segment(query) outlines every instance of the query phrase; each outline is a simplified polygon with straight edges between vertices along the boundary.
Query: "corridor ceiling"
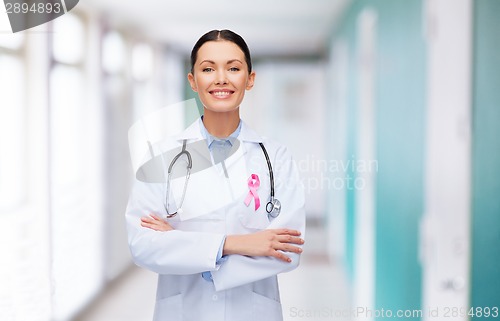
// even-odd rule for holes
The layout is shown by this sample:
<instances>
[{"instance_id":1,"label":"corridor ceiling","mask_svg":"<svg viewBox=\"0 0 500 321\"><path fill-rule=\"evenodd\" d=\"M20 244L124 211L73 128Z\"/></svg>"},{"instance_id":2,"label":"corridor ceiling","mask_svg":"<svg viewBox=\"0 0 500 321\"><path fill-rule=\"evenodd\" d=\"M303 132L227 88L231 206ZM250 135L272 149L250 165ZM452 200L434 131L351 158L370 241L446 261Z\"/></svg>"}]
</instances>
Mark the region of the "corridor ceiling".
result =
<instances>
[{"instance_id":1,"label":"corridor ceiling","mask_svg":"<svg viewBox=\"0 0 500 321\"><path fill-rule=\"evenodd\" d=\"M339 16L351 0L255 0L251 1L227 0L193 1L183 0L87 0L83 2L87 7L104 12L105 19L116 26L127 27L148 38L161 41L184 53L189 52L196 40L205 32L214 29L231 29L244 37L255 56L299 56L320 54L325 47L326 40L333 29Z\"/></svg>"}]
</instances>

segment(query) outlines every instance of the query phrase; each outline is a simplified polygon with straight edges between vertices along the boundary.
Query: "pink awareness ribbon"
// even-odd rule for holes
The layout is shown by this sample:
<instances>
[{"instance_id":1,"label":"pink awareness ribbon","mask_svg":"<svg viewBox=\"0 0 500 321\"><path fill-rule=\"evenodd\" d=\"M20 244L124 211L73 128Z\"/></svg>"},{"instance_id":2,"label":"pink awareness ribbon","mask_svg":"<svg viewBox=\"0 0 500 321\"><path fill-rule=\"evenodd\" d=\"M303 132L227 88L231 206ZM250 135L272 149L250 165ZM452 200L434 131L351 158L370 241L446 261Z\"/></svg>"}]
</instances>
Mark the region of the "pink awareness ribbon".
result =
<instances>
[{"instance_id":1,"label":"pink awareness ribbon","mask_svg":"<svg viewBox=\"0 0 500 321\"><path fill-rule=\"evenodd\" d=\"M255 207L255 212L260 206L260 201L259 197L257 193L257 189L258 189L260 185L260 181L258 175L256 174L252 174L248 180L249 193L248 194L245 200L245 205L248 206L251 202L252 198L254 199Z\"/></svg>"}]
</instances>

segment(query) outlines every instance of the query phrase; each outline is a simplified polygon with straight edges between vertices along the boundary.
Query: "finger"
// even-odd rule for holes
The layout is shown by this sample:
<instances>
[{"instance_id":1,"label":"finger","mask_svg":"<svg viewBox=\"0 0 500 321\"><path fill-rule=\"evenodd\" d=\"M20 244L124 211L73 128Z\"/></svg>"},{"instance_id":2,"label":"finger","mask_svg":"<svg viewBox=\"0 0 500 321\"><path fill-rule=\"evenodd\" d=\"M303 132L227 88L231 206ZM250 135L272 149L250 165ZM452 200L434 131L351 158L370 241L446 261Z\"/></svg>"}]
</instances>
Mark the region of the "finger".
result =
<instances>
[{"instance_id":1,"label":"finger","mask_svg":"<svg viewBox=\"0 0 500 321\"><path fill-rule=\"evenodd\" d=\"M141 221L144 222L149 223L153 223L155 222L154 219L153 219L149 217L141 217Z\"/></svg>"},{"instance_id":2,"label":"finger","mask_svg":"<svg viewBox=\"0 0 500 321\"><path fill-rule=\"evenodd\" d=\"M286 252L291 252L299 254L301 254L303 250L299 247L290 245L289 244L285 244L283 245L281 250L282 250Z\"/></svg>"},{"instance_id":3,"label":"finger","mask_svg":"<svg viewBox=\"0 0 500 321\"><path fill-rule=\"evenodd\" d=\"M273 248L276 250L280 250L286 252L291 252L299 254L303 251L300 247L292 245L288 243L283 243L277 242L273 244Z\"/></svg>"},{"instance_id":4,"label":"finger","mask_svg":"<svg viewBox=\"0 0 500 321\"><path fill-rule=\"evenodd\" d=\"M159 230L157 226L153 224L143 222L142 221L141 226L144 227L155 230L156 231L158 231Z\"/></svg>"},{"instance_id":5,"label":"finger","mask_svg":"<svg viewBox=\"0 0 500 321\"><path fill-rule=\"evenodd\" d=\"M153 219L163 221L160 217L154 214L150 214L150 215Z\"/></svg>"},{"instance_id":6,"label":"finger","mask_svg":"<svg viewBox=\"0 0 500 321\"><path fill-rule=\"evenodd\" d=\"M283 235L300 236L301 234L301 232L297 230L289 229L274 229L275 233L279 235Z\"/></svg>"},{"instance_id":7,"label":"finger","mask_svg":"<svg viewBox=\"0 0 500 321\"><path fill-rule=\"evenodd\" d=\"M274 251L274 253L270 256L272 256L282 261L289 263L292 261L291 258L290 258L284 254L278 251Z\"/></svg>"},{"instance_id":8,"label":"finger","mask_svg":"<svg viewBox=\"0 0 500 321\"><path fill-rule=\"evenodd\" d=\"M290 236L291 235L279 235L278 234L277 239L280 243L287 243L300 245L304 244L304 240L302 238Z\"/></svg>"}]
</instances>

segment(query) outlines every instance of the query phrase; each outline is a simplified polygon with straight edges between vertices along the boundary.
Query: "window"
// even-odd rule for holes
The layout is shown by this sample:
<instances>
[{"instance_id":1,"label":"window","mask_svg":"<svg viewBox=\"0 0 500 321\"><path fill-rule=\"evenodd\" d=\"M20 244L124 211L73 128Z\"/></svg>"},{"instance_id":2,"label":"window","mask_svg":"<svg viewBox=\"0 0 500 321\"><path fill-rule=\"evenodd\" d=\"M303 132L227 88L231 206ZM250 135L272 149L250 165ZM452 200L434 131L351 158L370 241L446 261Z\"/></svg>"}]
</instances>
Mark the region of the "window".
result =
<instances>
[{"instance_id":1,"label":"window","mask_svg":"<svg viewBox=\"0 0 500 321\"><path fill-rule=\"evenodd\" d=\"M80 18L73 14L66 14L64 17L54 20L53 53L53 57L57 62L69 64L77 64L82 62L84 54L84 45L85 41L84 26Z\"/></svg>"},{"instance_id":2,"label":"window","mask_svg":"<svg viewBox=\"0 0 500 321\"><path fill-rule=\"evenodd\" d=\"M99 126L99 121L94 118L96 111L89 98L86 69L97 67L86 64L87 36L86 22L81 16L70 13L53 21L53 39L52 43L53 63L49 76L50 84L50 139L51 207L52 263L53 318L59 320L69 319L97 292L103 283L102 264L103 259L102 226L102 213L97 192L99 188L98 184L100 147L94 136L95 128Z\"/></svg>"},{"instance_id":3,"label":"window","mask_svg":"<svg viewBox=\"0 0 500 321\"><path fill-rule=\"evenodd\" d=\"M161 107L159 100L158 87L156 86L152 71L153 71L154 55L153 50L149 44L139 42L134 45L132 51L132 74L134 82L133 87L133 110L134 112L133 119L136 120L142 116Z\"/></svg>"},{"instance_id":4,"label":"window","mask_svg":"<svg viewBox=\"0 0 500 321\"><path fill-rule=\"evenodd\" d=\"M4 34L0 33L0 48L8 49L13 50L17 50L21 49L24 43L25 39L24 35L23 33L19 33L11 34L8 32Z\"/></svg>"},{"instance_id":5,"label":"window","mask_svg":"<svg viewBox=\"0 0 500 321\"><path fill-rule=\"evenodd\" d=\"M102 85L105 104L104 108L105 112L107 136L104 142L104 172L105 186L103 203L106 209L106 226L113 227L103 236L106 247L105 269L106 277L112 279L124 271L130 262L130 256L126 240L126 230L123 224L123 216L128 198L130 185L128 177L131 177L127 137L127 132L130 125L130 121L132 106L131 88L129 80L130 58L128 40L124 38L122 32L115 30L109 30L102 39L102 60L104 75Z\"/></svg>"},{"instance_id":6,"label":"window","mask_svg":"<svg viewBox=\"0 0 500 321\"><path fill-rule=\"evenodd\" d=\"M0 121L0 212L8 212L21 205L26 197L25 193L26 189L26 139L25 135L26 131L26 110L24 98L25 89L24 70L24 65L20 57L16 55L4 54L0 53L0 86L2 93L0 100L0 104L2 107Z\"/></svg>"},{"instance_id":7,"label":"window","mask_svg":"<svg viewBox=\"0 0 500 321\"><path fill-rule=\"evenodd\" d=\"M82 73L78 68L61 65L55 65L51 72L51 76L50 80L51 84L50 90L51 104L52 142L53 160L53 182L56 187L65 190L73 188L77 188L84 178L83 173L84 166L81 152L84 145L83 128L83 124L81 120L84 119L83 96L84 83Z\"/></svg>"},{"instance_id":8,"label":"window","mask_svg":"<svg viewBox=\"0 0 500 321\"><path fill-rule=\"evenodd\" d=\"M109 74L120 74L124 72L125 62L126 59L125 54L125 50L126 50L124 41L122 37L117 31L112 31L107 33L103 39L102 50L102 64L103 70Z\"/></svg>"},{"instance_id":9,"label":"window","mask_svg":"<svg viewBox=\"0 0 500 321\"><path fill-rule=\"evenodd\" d=\"M37 79L42 78L29 71L27 66L33 66L30 46L24 46L31 38L22 34L0 34L0 189L0 244L3 260L0 269L0 319L5 320L23 320L44 321L50 319L50 289L48 268L49 264L48 245L47 212L39 200L45 196L39 190L47 190L43 180L38 180L45 173L44 160L40 152L44 147L37 143L45 143L42 137L33 139L40 131L34 124L33 110L35 114L46 105L32 96L31 87L38 87ZM39 33L34 38L45 40L46 35ZM36 120L37 123L44 120Z\"/></svg>"},{"instance_id":10,"label":"window","mask_svg":"<svg viewBox=\"0 0 500 321\"><path fill-rule=\"evenodd\" d=\"M132 74L135 80L140 81L146 81L150 79L152 75L153 67L153 53L152 48L148 45L144 43L139 43L134 46L132 54Z\"/></svg>"}]
</instances>

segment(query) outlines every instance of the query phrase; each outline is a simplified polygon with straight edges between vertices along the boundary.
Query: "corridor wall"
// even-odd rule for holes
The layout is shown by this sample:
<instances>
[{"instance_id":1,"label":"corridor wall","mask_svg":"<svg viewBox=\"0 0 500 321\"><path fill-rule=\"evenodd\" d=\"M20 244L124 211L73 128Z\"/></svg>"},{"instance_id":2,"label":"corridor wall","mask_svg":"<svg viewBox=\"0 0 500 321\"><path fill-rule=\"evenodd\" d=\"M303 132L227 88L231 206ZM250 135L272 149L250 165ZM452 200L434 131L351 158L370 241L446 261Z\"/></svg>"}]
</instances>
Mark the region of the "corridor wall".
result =
<instances>
[{"instance_id":1,"label":"corridor wall","mask_svg":"<svg viewBox=\"0 0 500 321\"><path fill-rule=\"evenodd\" d=\"M426 60L422 21L422 0L401 1L393 0L369 1L353 1L331 38L332 45L341 42L346 44L349 53L346 84L346 117L345 130L346 142L344 162L352 161L358 166L350 166L344 174L346 179L361 177L359 166L373 160L367 159L358 159L361 123L370 115L360 113L360 103L363 98L360 88L360 72L363 62L360 54L359 19L367 9L376 15L375 31L373 119L374 129L373 139L376 167L371 168L374 172L374 194L373 247L358 247L358 211L356 199L362 191L363 185L345 189L345 205L346 213L345 261L353 286L354 296L353 305L357 306L357 295L373 301L373 309L418 309L421 305L421 268L418 261L418 228L423 206L423 163ZM373 262L364 268L373 270L373 281L359 283L355 282L360 275L356 267L358 258L364 255L373 256ZM368 315L368 319L380 319L375 315ZM331 117L337 116L334 112Z\"/></svg>"}]
</instances>

